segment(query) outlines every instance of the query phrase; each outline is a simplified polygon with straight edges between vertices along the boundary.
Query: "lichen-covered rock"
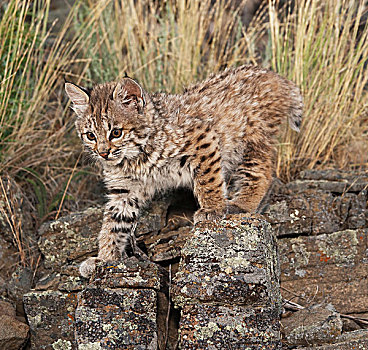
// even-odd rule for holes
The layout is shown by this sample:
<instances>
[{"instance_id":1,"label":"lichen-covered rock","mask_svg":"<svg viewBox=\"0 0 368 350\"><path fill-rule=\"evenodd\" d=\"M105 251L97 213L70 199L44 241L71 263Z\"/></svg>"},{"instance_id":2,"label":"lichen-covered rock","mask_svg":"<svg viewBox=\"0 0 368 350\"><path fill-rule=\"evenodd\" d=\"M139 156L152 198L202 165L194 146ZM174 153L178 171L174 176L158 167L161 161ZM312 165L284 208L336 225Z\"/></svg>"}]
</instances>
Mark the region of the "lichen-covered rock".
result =
<instances>
[{"instance_id":1,"label":"lichen-covered rock","mask_svg":"<svg viewBox=\"0 0 368 350\"><path fill-rule=\"evenodd\" d=\"M342 334L342 321L339 315L331 304L326 305L315 305L311 307L300 310L294 313L289 317L282 320L283 330L285 334L285 339L288 345L292 346L299 345L308 345L330 343L334 342Z\"/></svg>"},{"instance_id":2,"label":"lichen-covered rock","mask_svg":"<svg viewBox=\"0 0 368 350\"><path fill-rule=\"evenodd\" d=\"M368 245L368 228L359 230L349 230L309 237L301 237L289 239L282 239L278 240L281 268L281 284L283 288L282 293L284 298L290 299L304 306L305 300L312 300L316 303L332 303L340 313L366 312L368 308L368 282L367 277L368 261L367 257Z\"/></svg>"},{"instance_id":3,"label":"lichen-covered rock","mask_svg":"<svg viewBox=\"0 0 368 350\"><path fill-rule=\"evenodd\" d=\"M207 304L200 303L196 304L185 304L182 310L182 317L180 321L180 349L228 349L230 344L232 349L268 350L269 349L281 349L279 329L279 315L278 310L272 307L256 307L211 305Z\"/></svg>"},{"instance_id":4,"label":"lichen-covered rock","mask_svg":"<svg viewBox=\"0 0 368 350\"><path fill-rule=\"evenodd\" d=\"M364 330L358 330L342 334L343 335L339 336L333 344L327 344L320 346L306 347L298 348L297 350L368 350L368 330L366 329Z\"/></svg>"},{"instance_id":5,"label":"lichen-covered rock","mask_svg":"<svg viewBox=\"0 0 368 350\"><path fill-rule=\"evenodd\" d=\"M61 269L72 264L78 264L90 256L96 256L98 248L97 243L97 237L102 224L103 209L99 207L97 208L89 208L83 211L71 214L54 221L49 222L42 225L39 231L39 248L44 256L44 266L49 269L60 272ZM167 210L170 203L168 198L168 202L160 201L153 202L150 207L143 211L136 232L138 238L146 234L157 233L165 225ZM69 274L64 271L63 274Z\"/></svg>"},{"instance_id":6,"label":"lichen-covered rock","mask_svg":"<svg viewBox=\"0 0 368 350\"><path fill-rule=\"evenodd\" d=\"M42 350L43 349L61 349L70 350L76 348L74 340L75 318L74 314L77 303L77 293L63 293L59 291L33 291L26 294L23 299L26 313L31 332L31 341L32 349Z\"/></svg>"},{"instance_id":7,"label":"lichen-covered rock","mask_svg":"<svg viewBox=\"0 0 368 350\"><path fill-rule=\"evenodd\" d=\"M82 212L72 214L42 225L39 231L40 238L39 241L39 248L44 256L44 263L46 268L51 268L55 271L60 271L61 267L68 264L73 261L82 261L86 256L90 255L97 254L97 235L101 228L103 212L102 208L90 208Z\"/></svg>"},{"instance_id":8,"label":"lichen-covered rock","mask_svg":"<svg viewBox=\"0 0 368 350\"><path fill-rule=\"evenodd\" d=\"M145 234L153 232L158 232L161 228L165 226L166 222L166 216L167 210L170 204L169 198L165 198L168 200L159 200L152 202L150 206L142 211L141 215L136 231L136 236L139 237Z\"/></svg>"},{"instance_id":9,"label":"lichen-covered rock","mask_svg":"<svg viewBox=\"0 0 368 350\"><path fill-rule=\"evenodd\" d=\"M212 349L225 349L229 343L235 349L280 349L279 319L280 315L279 268L275 241L269 224L260 218L241 215L231 215L224 221L199 223L182 250L182 258L174 282L172 293L176 306L182 308L179 332L180 336L179 347L185 349L207 348Z\"/></svg>"},{"instance_id":10,"label":"lichen-covered rock","mask_svg":"<svg viewBox=\"0 0 368 350\"><path fill-rule=\"evenodd\" d=\"M274 229L278 237L297 235L316 235L326 233L331 233L349 228L354 229L367 227L368 222L367 199L364 191L359 194L351 193L337 195L317 189L308 189L301 192L292 192L288 194L274 195L271 203L268 207L264 214Z\"/></svg>"},{"instance_id":11,"label":"lichen-covered rock","mask_svg":"<svg viewBox=\"0 0 368 350\"><path fill-rule=\"evenodd\" d=\"M78 294L78 306L75 313L76 325L76 339L79 349L157 349L158 343L157 308L158 291L164 290L165 275L156 264L148 261L139 261L134 256L117 264L102 263L98 267L92 282L88 287Z\"/></svg>"},{"instance_id":12,"label":"lichen-covered rock","mask_svg":"<svg viewBox=\"0 0 368 350\"><path fill-rule=\"evenodd\" d=\"M316 188L335 193L360 192L365 189L367 189L368 179L368 173L363 171L362 172L331 169L325 170L308 170L302 171L299 175L299 179L288 184L287 187L292 190L301 191L305 189Z\"/></svg>"},{"instance_id":13,"label":"lichen-covered rock","mask_svg":"<svg viewBox=\"0 0 368 350\"><path fill-rule=\"evenodd\" d=\"M10 303L4 300L0 300L0 349L8 350L13 349L21 349L28 339L29 333L29 326L24 323L19 321L16 317L16 312L14 306Z\"/></svg>"},{"instance_id":14,"label":"lichen-covered rock","mask_svg":"<svg viewBox=\"0 0 368 350\"><path fill-rule=\"evenodd\" d=\"M271 196L269 204L264 214L274 229L278 237L297 235L315 235L351 229L364 228L368 226L367 194L368 182L368 176L354 172L330 171L305 171L300 174L300 178L285 185L278 186Z\"/></svg>"},{"instance_id":15,"label":"lichen-covered rock","mask_svg":"<svg viewBox=\"0 0 368 350\"><path fill-rule=\"evenodd\" d=\"M280 306L278 279L279 273L276 245L269 223L261 219L233 215L229 219L216 222L199 223L195 228L192 236L181 251L182 257L173 288L174 299L179 307L188 302L200 301L226 303L230 305L253 305L268 306L272 303L276 307Z\"/></svg>"},{"instance_id":16,"label":"lichen-covered rock","mask_svg":"<svg viewBox=\"0 0 368 350\"><path fill-rule=\"evenodd\" d=\"M76 339L79 349L157 349L156 299L156 291L149 289L130 289L118 288L114 289L89 287L79 294L79 302L75 313L76 321Z\"/></svg>"},{"instance_id":17,"label":"lichen-covered rock","mask_svg":"<svg viewBox=\"0 0 368 350\"><path fill-rule=\"evenodd\" d=\"M191 235L192 225L188 226L179 227L172 230L162 230L156 235L151 235L143 238L146 245L151 261L162 262L169 261L180 257L182 248L187 240Z\"/></svg>"},{"instance_id":18,"label":"lichen-covered rock","mask_svg":"<svg viewBox=\"0 0 368 350\"><path fill-rule=\"evenodd\" d=\"M94 277L94 285L101 285L105 288L148 288L156 290L160 290L160 273L158 265L147 260L145 261L140 261L134 256L116 263L100 263L97 267Z\"/></svg>"},{"instance_id":19,"label":"lichen-covered rock","mask_svg":"<svg viewBox=\"0 0 368 350\"><path fill-rule=\"evenodd\" d=\"M33 273L30 268L24 267L20 267L19 265L13 273L8 283L7 287L8 293L8 297L16 302L21 309L23 295L29 291L32 287Z\"/></svg>"}]
</instances>

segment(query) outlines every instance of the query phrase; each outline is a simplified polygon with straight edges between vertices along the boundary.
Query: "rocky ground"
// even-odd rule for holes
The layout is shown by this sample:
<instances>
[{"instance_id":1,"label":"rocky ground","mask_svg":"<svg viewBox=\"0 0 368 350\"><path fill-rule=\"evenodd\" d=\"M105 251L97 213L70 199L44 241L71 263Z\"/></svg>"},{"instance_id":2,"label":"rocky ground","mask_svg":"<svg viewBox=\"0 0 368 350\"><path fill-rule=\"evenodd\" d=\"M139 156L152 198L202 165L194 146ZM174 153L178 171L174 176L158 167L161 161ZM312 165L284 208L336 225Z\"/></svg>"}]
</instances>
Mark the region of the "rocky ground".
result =
<instances>
[{"instance_id":1,"label":"rocky ground","mask_svg":"<svg viewBox=\"0 0 368 350\"><path fill-rule=\"evenodd\" d=\"M100 266L91 282L78 275L80 261L97 253L96 237L101 224L102 208L96 207L44 224L36 234L27 225L27 211L16 187L9 184L7 192L13 199L15 217L22 218L23 232L29 232L27 246L42 253L35 272L19 264L14 231L4 215L8 210L5 197L0 202L0 314L0 349L86 349L118 348L115 343L128 344L123 348L175 349L178 345L183 349L204 348L222 349L227 348L280 349L321 349L368 349L368 221L367 200L368 174L327 170L303 172L296 181L286 184L275 181L270 197L261 217L232 217L215 225L209 224L193 229L191 219L197 205L189 191L178 191L159 198L143 213L137 235L140 247L147 252L151 261L139 261L133 257L121 264ZM278 276L279 266L281 286L279 290ZM282 311L281 325L278 318Z\"/></svg>"}]
</instances>

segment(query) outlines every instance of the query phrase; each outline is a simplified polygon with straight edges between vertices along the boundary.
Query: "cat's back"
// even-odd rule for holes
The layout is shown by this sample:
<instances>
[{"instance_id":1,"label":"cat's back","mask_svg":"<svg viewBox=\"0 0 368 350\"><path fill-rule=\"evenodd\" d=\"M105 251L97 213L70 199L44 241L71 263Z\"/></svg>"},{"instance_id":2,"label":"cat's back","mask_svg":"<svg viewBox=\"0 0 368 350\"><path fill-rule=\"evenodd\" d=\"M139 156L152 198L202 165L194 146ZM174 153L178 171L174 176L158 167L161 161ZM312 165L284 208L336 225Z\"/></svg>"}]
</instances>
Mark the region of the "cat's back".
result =
<instances>
[{"instance_id":1,"label":"cat's back","mask_svg":"<svg viewBox=\"0 0 368 350\"><path fill-rule=\"evenodd\" d=\"M267 104L277 104L282 96L282 91L289 89L289 81L275 73L266 69L256 66L251 66L247 65L236 68L229 68L220 73L212 75L204 81L189 86L180 98L183 111L188 115L195 114L206 118L214 118L216 121L226 115L227 118L233 116L237 118L244 115L249 111L255 111L265 100Z\"/></svg>"},{"instance_id":2,"label":"cat's back","mask_svg":"<svg viewBox=\"0 0 368 350\"><path fill-rule=\"evenodd\" d=\"M229 128L240 131L250 127L258 128L262 127L262 123L269 124L278 124L289 116L290 125L294 128L295 119L300 119L302 107L302 99L299 90L294 83L274 72L258 66L245 65L235 68L229 68L220 73L211 75L208 79L190 86L180 98L183 112L188 116L194 115L205 120L212 121L223 129Z\"/></svg>"},{"instance_id":3,"label":"cat's back","mask_svg":"<svg viewBox=\"0 0 368 350\"><path fill-rule=\"evenodd\" d=\"M265 81L269 85L276 75L271 71L267 70L257 66L242 66L237 68L229 68L222 72L217 74L212 74L210 77L203 81L192 85L188 87L184 95L185 99L198 100L204 103L204 102L223 103L229 102L233 99L248 95L255 95L263 86Z\"/></svg>"}]
</instances>

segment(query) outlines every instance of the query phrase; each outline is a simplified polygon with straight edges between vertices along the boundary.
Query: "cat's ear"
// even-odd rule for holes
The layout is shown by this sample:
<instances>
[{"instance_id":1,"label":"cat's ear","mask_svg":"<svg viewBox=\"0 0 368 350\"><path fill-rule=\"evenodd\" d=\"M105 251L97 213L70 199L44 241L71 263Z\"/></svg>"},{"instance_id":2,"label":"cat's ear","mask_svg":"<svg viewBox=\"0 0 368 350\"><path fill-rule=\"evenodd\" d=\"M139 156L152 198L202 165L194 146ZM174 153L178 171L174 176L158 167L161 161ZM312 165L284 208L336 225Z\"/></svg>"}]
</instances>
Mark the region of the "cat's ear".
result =
<instances>
[{"instance_id":1,"label":"cat's ear","mask_svg":"<svg viewBox=\"0 0 368 350\"><path fill-rule=\"evenodd\" d=\"M139 113L142 113L144 107L146 103L143 90L141 86L134 80L128 77L124 77L120 82L118 82L113 92L113 100L119 101L123 104L128 105L131 103L135 103Z\"/></svg>"},{"instance_id":2,"label":"cat's ear","mask_svg":"<svg viewBox=\"0 0 368 350\"><path fill-rule=\"evenodd\" d=\"M88 92L87 94L87 90L74 84L69 82L65 82L65 90L73 105L72 107L78 116L80 116L87 110L89 103L90 98Z\"/></svg>"}]
</instances>

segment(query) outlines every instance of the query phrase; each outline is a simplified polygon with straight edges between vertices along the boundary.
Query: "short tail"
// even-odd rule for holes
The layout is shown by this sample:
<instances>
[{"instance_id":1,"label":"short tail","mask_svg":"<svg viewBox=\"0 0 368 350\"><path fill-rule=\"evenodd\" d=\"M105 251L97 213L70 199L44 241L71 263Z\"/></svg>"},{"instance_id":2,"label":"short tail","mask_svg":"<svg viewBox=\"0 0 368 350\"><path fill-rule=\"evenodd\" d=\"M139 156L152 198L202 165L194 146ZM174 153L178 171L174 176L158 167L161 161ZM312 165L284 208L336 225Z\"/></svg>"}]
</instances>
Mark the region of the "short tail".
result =
<instances>
[{"instance_id":1,"label":"short tail","mask_svg":"<svg viewBox=\"0 0 368 350\"><path fill-rule=\"evenodd\" d=\"M302 96L300 92L300 90L297 86L293 84L294 85L292 89L290 91L290 107L288 119L290 127L294 130L298 132L300 132L300 128L302 120L303 106L303 101Z\"/></svg>"}]
</instances>

